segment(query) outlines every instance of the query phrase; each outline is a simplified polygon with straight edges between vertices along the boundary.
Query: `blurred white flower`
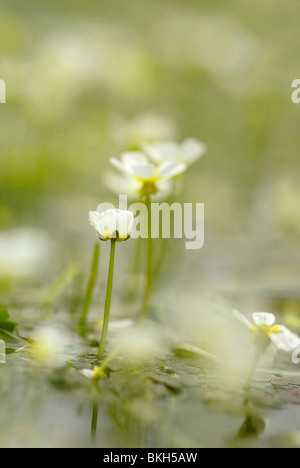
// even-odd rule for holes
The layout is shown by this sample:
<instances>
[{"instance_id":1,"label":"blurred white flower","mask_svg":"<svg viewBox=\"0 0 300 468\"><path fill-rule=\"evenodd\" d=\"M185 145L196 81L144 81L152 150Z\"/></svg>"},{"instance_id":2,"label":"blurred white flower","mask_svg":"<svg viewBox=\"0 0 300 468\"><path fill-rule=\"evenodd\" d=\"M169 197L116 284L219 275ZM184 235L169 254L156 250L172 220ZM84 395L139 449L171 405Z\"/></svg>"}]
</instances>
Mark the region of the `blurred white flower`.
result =
<instances>
[{"instance_id":1,"label":"blurred white flower","mask_svg":"<svg viewBox=\"0 0 300 468\"><path fill-rule=\"evenodd\" d=\"M64 363L70 351L70 339L66 334L56 328L43 326L36 329L32 337L32 340L30 348L31 353L35 361L39 364L49 366L56 366Z\"/></svg>"},{"instance_id":2,"label":"blurred white flower","mask_svg":"<svg viewBox=\"0 0 300 468\"><path fill-rule=\"evenodd\" d=\"M155 194L159 191L156 183L169 180L185 172L187 167L184 163L170 160L157 165L150 162L145 154L141 152L136 151L134 152L129 152L123 153L120 160L113 158L110 159L111 164L119 170L124 175L131 178L136 181L141 182L144 191L151 194Z\"/></svg>"},{"instance_id":3,"label":"blurred white flower","mask_svg":"<svg viewBox=\"0 0 300 468\"><path fill-rule=\"evenodd\" d=\"M137 180L131 177L121 174L114 172L107 172L104 176L104 183L108 189L117 195L123 194L128 196L129 199L136 201L140 198L144 186L143 182ZM171 180L163 180L156 182L157 193L153 195L152 200L154 202L162 201L168 197L172 193L172 189L173 185Z\"/></svg>"},{"instance_id":4,"label":"blurred white flower","mask_svg":"<svg viewBox=\"0 0 300 468\"><path fill-rule=\"evenodd\" d=\"M89 379L94 380L98 380L105 377L105 372L98 366L96 366L92 369L82 369L80 372L83 376Z\"/></svg>"},{"instance_id":5,"label":"blurred white flower","mask_svg":"<svg viewBox=\"0 0 300 468\"><path fill-rule=\"evenodd\" d=\"M127 120L121 117L114 119L111 124L110 129L111 134L115 141L126 148L140 148L141 144L146 143L151 143L164 140L171 140L176 138L177 131L174 123L170 118L151 112L147 112L139 115L132 120Z\"/></svg>"},{"instance_id":6,"label":"blurred white flower","mask_svg":"<svg viewBox=\"0 0 300 468\"><path fill-rule=\"evenodd\" d=\"M287 352L291 352L300 346L300 339L297 335L293 333L283 325L275 325L276 318L273 314L264 312L255 312L253 315L253 323L249 322L247 318L238 311L234 310L234 316L251 330L251 332L258 333L263 337L269 340L274 346L277 350L281 350Z\"/></svg>"},{"instance_id":7,"label":"blurred white flower","mask_svg":"<svg viewBox=\"0 0 300 468\"><path fill-rule=\"evenodd\" d=\"M222 12L222 14L199 12L188 13L181 10L180 13L175 11L171 14L162 15L161 20L153 24L153 41L159 43L160 52L163 56L163 60L173 68L186 69L193 67L207 70L213 78L216 85L227 92L243 94L259 90L264 83L263 76L266 60L266 56L268 52L268 60L274 60L273 51L270 47L267 52L261 46L257 36L251 34L242 27L238 20L228 13ZM251 69L255 66L257 76L253 76Z\"/></svg>"},{"instance_id":8,"label":"blurred white flower","mask_svg":"<svg viewBox=\"0 0 300 468\"><path fill-rule=\"evenodd\" d=\"M95 92L95 87L122 97L138 100L142 97L150 95L156 87L157 77L153 55L147 52L140 42L135 40L132 36L132 31L126 27L105 21L74 21L71 29L64 25L56 25L55 31L41 37L34 53L25 61L20 58L12 64L11 60L7 60L3 76L8 77L6 81L17 80L13 92L28 102L38 113L41 118L55 118L68 112L70 104L84 92ZM1 56L1 72L3 71L2 64L3 60ZM47 80L47 87L41 84Z\"/></svg>"},{"instance_id":9,"label":"blurred white flower","mask_svg":"<svg viewBox=\"0 0 300 468\"><path fill-rule=\"evenodd\" d=\"M39 229L33 228L19 228L0 232L0 277L13 277L19 279L25 278L31 275L40 275L42 266L46 265L52 254L53 248L53 244L47 233Z\"/></svg>"},{"instance_id":10,"label":"blurred white flower","mask_svg":"<svg viewBox=\"0 0 300 468\"><path fill-rule=\"evenodd\" d=\"M127 329L132 327L135 323L134 320L130 319L120 319L116 320L110 321L109 326L109 331L111 332L113 331L118 332L121 330Z\"/></svg>"},{"instance_id":11,"label":"blurred white flower","mask_svg":"<svg viewBox=\"0 0 300 468\"><path fill-rule=\"evenodd\" d=\"M163 339L158 328L153 326L148 322L147 327L141 326L136 326L119 331L119 333L116 332L112 338L114 346L120 348L120 353L127 364L132 365L140 364L144 362L148 362L157 356L160 356L164 351Z\"/></svg>"},{"instance_id":12,"label":"blurred white flower","mask_svg":"<svg viewBox=\"0 0 300 468\"><path fill-rule=\"evenodd\" d=\"M167 161L176 161L185 164L186 166L190 166L204 155L207 149L205 144L195 139L191 138L183 141L183 143L179 144L175 142L167 141L157 143L153 144L144 144L142 148L146 154L148 154L154 163L159 164L163 163Z\"/></svg>"},{"instance_id":13,"label":"blurred white flower","mask_svg":"<svg viewBox=\"0 0 300 468\"><path fill-rule=\"evenodd\" d=\"M105 241L116 239L118 242L125 241L129 238L133 230L134 216L132 212L125 210L116 209L113 209L102 212L98 211L89 211L89 217L90 223L94 228L99 236L100 240Z\"/></svg>"}]
</instances>

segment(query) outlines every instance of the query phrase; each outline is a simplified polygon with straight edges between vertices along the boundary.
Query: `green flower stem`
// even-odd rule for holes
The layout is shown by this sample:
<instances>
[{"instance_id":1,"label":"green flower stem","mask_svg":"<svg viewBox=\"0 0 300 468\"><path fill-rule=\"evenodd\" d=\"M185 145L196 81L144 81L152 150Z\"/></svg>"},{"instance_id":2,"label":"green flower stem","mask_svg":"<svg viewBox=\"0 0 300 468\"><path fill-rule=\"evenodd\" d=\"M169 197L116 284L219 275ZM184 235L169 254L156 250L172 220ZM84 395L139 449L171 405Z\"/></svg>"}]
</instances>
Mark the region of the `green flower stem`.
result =
<instances>
[{"instance_id":1,"label":"green flower stem","mask_svg":"<svg viewBox=\"0 0 300 468\"><path fill-rule=\"evenodd\" d=\"M115 356L117 356L119 352L122 347L123 346L118 346L115 350L110 353L103 362L99 369L101 371L105 371L105 370L109 363L113 360Z\"/></svg>"},{"instance_id":2,"label":"green flower stem","mask_svg":"<svg viewBox=\"0 0 300 468\"><path fill-rule=\"evenodd\" d=\"M161 248L159 259L156 264L154 270L154 275L152 271L152 274L153 282L158 280L162 269L166 259L168 251L168 245L169 239L167 239L163 237L162 226L160 226ZM176 179L175 177L173 191L169 198L168 202L171 207L176 201L176 197L179 191L178 186L180 182L180 177L177 177Z\"/></svg>"},{"instance_id":3,"label":"green flower stem","mask_svg":"<svg viewBox=\"0 0 300 468\"><path fill-rule=\"evenodd\" d=\"M123 285L122 298L124 302L133 301L137 296L139 292L140 281L139 272L140 274L142 254L141 249L142 245L140 241L142 239L136 239L133 246L133 260L130 266L130 268L126 277ZM135 279L135 283L133 288L132 281L133 276Z\"/></svg>"},{"instance_id":4,"label":"green flower stem","mask_svg":"<svg viewBox=\"0 0 300 468\"><path fill-rule=\"evenodd\" d=\"M166 259L167 253L168 239L164 238L162 238L161 241L161 247L159 259L154 269L154 273L156 280L158 279L161 272Z\"/></svg>"},{"instance_id":5,"label":"green flower stem","mask_svg":"<svg viewBox=\"0 0 300 468\"><path fill-rule=\"evenodd\" d=\"M152 228L151 230L152 222L151 203L151 199L150 195L147 195L146 203L148 214L148 243L147 260L147 264L146 283L144 293L142 308L142 319L145 319L147 316L150 295L152 288L152 253L153 249L152 236Z\"/></svg>"},{"instance_id":6,"label":"green flower stem","mask_svg":"<svg viewBox=\"0 0 300 468\"><path fill-rule=\"evenodd\" d=\"M82 312L79 323L81 335L85 335L85 331L87 319L90 309L94 290L98 275L98 269L100 254L100 244L96 242L94 249L93 257L90 274L89 280L86 291Z\"/></svg>"},{"instance_id":7,"label":"green flower stem","mask_svg":"<svg viewBox=\"0 0 300 468\"><path fill-rule=\"evenodd\" d=\"M98 403L96 403L94 404L93 405L92 419L91 428L91 437L92 441L94 441L96 437L97 433L98 415L99 413L99 407Z\"/></svg>"},{"instance_id":8,"label":"green flower stem","mask_svg":"<svg viewBox=\"0 0 300 468\"><path fill-rule=\"evenodd\" d=\"M248 408L249 400L249 396L251 389L252 383L257 366L262 354L261 348L257 345L252 363L247 380L244 386L244 391L246 395L246 396L244 400L244 406Z\"/></svg>"},{"instance_id":9,"label":"green flower stem","mask_svg":"<svg viewBox=\"0 0 300 468\"><path fill-rule=\"evenodd\" d=\"M102 359L104 354L106 342L109 320L111 301L113 282L114 269L115 257L116 243L116 239L112 239L111 242L110 260L108 278L106 298L104 316L103 326L102 331L98 356L99 359Z\"/></svg>"}]
</instances>

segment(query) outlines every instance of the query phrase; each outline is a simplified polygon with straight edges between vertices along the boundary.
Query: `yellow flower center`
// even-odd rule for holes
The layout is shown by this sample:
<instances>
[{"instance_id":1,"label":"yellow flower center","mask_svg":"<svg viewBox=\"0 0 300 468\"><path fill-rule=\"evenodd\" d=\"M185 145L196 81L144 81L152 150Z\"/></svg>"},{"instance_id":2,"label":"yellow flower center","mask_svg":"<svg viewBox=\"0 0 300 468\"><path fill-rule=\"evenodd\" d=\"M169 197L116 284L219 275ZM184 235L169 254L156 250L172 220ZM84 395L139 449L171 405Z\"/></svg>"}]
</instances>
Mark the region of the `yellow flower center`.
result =
<instances>
[{"instance_id":1,"label":"yellow flower center","mask_svg":"<svg viewBox=\"0 0 300 468\"><path fill-rule=\"evenodd\" d=\"M281 329L280 326L274 325L276 326L270 326L266 324L262 324L258 325L251 324L250 329L251 327L251 331L256 332L254 331L259 331L269 336L273 334L276 334L281 333Z\"/></svg>"},{"instance_id":2,"label":"yellow flower center","mask_svg":"<svg viewBox=\"0 0 300 468\"><path fill-rule=\"evenodd\" d=\"M276 326L270 326L266 324L262 324L258 325L251 324L250 328L252 333L253 339L254 340L258 342L259 344L265 348L268 347L271 342L271 336L275 334L281 333L281 330L280 326L274 325Z\"/></svg>"},{"instance_id":3,"label":"yellow flower center","mask_svg":"<svg viewBox=\"0 0 300 468\"><path fill-rule=\"evenodd\" d=\"M105 377L105 372L98 366L96 366L93 370L93 379L98 380Z\"/></svg>"},{"instance_id":4,"label":"yellow flower center","mask_svg":"<svg viewBox=\"0 0 300 468\"><path fill-rule=\"evenodd\" d=\"M159 170L156 168L153 176L148 178L143 178L136 176L135 175L135 179L139 182L141 182L145 184L156 184L154 183L162 179L163 177L159 175Z\"/></svg>"},{"instance_id":5,"label":"yellow flower center","mask_svg":"<svg viewBox=\"0 0 300 468\"><path fill-rule=\"evenodd\" d=\"M149 195L155 195L158 191L155 181L146 181L145 183L144 181L141 191L141 197L143 197Z\"/></svg>"}]
</instances>

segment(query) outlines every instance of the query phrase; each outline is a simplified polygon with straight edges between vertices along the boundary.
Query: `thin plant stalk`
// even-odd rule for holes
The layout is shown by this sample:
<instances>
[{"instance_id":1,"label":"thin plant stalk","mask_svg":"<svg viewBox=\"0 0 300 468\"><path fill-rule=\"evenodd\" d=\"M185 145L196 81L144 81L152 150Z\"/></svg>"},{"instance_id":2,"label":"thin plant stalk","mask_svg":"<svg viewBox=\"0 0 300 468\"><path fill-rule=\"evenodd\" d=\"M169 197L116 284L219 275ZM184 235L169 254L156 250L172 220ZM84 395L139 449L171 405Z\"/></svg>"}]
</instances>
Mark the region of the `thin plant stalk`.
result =
<instances>
[{"instance_id":1,"label":"thin plant stalk","mask_svg":"<svg viewBox=\"0 0 300 468\"><path fill-rule=\"evenodd\" d=\"M141 267L141 262L142 256L140 239L136 239L133 246L134 251L133 252L133 260L129 271L124 284L123 287L122 297L124 302L133 301L137 296L139 292L140 279L139 275ZM132 282L129 280L134 276L136 280L134 289L132 286Z\"/></svg>"},{"instance_id":2,"label":"thin plant stalk","mask_svg":"<svg viewBox=\"0 0 300 468\"><path fill-rule=\"evenodd\" d=\"M113 284L114 266L115 261L116 239L112 239L111 242L110 259L108 276L107 289L105 307L103 324L98 355L98 359L102 359L104 354L107 334L109 321L111 301Z\"/></svg>"},{"instance_id":3,"label":"thin plant stalk","mask_svg":"<svg viewBox=\"0 0 300 468\"><path fill-rule=\"evenodd\" d=\"M154 270L154 275L152 271L152 275L153 281L158 279L166 259L168 251L168 242L169 240L167 238L163 237L162 226L161 227L160 231L161 243L161 249L159 257L159 259L156 264ZM174 184L173 191L168 201L168 202L171 207L176 200L176 197L180 191L179 189L180 179L178 176L174 181Z\"/></svg>"},{"instance_id":4,"label":"thin plant stalk","mask_svg":"<svg viewBox=\"0 0 300 468\"><path fill-rule=\"evenodd\" d=\"M119 346L113 350L106 358L103 362L101 366L99 367L99 371L105 371L105 370L110 362L113 360L116 355L118 355L119 352L122 347L123 346Z\"/></svg>"},{"instance_id":5,"label":"thin plant stalk","mask_svg":"<svg viewBox=\"0 0 300 468\"><path fill-rule=\"evenodd\" d=\"M244 391L246 395L245 399L244 400L244 406L247 407L249 403L249 396L254 376L257 366L262 354L261 350L259 346L257 346L249 373L247 380L244 386Z\"/></svg>"},{"instance_id":6,"label":"thin plant stalk","mask_svg":"<svg viewBox=\"0 0 300 468\"><path fill-rule=\"evenodd\" d=\"M87 319L91 306L95 286L98 276L98 270L100 254L100 244L96 242L94 249L93 257L92 262L90 274L85 296L82 312L79 323L80 328L80 332L83 336L85 333Z\"/></svg>"},{"instance_id":7,"label":"thin plant stalk","mask_svg":"<svg viewBox=\"0 0 300 468\"><path fill-rule=\"evenodd\" d=\"M142 309L142 319L146 319L147 315L149 303L149 300L152 288L152 254L153 250L152 233L152 223L151 202L151 198L149 194L146 199L146 203L148 214L148 239L147 260L146 281L143 300Z\"/></svg>"},{"instance_id":8,"label":"thin plant stalk","mask_svg":"<svg viewBox=\"0 0 300 468\"><path fill-rule=\"evenodd\" d=\"M164 264L166 259L167 253L167 249L168 239L166 238L162 238L161 241L161 247L159 259L155 267L154 272L154 276L157 280L158 279Z\"/></svg>"},{"instance_id":9,"label":"thin plant stalk","mask_svg":"<svg viewBox=\"0 0 300 468\"><path fill-rule=\"evenodd\" d=\"M79 276L81 272L81 266L76 263L71 263L68 267L59 277L51 287L45 295L42 301L42 308L46 308L52 305L52 303L60 297L71 284L75 278Z\"/></svg>"},{"instance_id":10,"label":"thin plant stalk","mask_svg":"<svg viewBox=\"0 0 300 468\"><path fill-rule=\"evenodd\" d=\"M92 416L91 429L91 438L93 442L96 438L97 432L98 416L99 412L99 407L98 403L94 403L93 406Z\"/></svg>"}]
</instances>

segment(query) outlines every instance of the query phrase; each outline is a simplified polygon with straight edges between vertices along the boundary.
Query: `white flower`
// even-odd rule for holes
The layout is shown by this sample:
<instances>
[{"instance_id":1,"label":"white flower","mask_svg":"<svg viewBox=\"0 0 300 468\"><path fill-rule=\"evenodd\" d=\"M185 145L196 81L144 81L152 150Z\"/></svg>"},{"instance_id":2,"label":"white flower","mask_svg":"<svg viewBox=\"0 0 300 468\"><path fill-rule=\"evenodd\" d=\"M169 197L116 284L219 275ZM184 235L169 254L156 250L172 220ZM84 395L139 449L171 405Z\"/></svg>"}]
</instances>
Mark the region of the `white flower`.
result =
<instances>
[{"instance_id":1,"label":"white flower","mask_svg":"<svg viewBox=\"0 0 300 468\"><path fill-rule=\"evenodd\" d=\"M37 327L32 336L32 340L30 346L30 350L33 358L39 365L54 366L58 366L64 364L68 358L72 355L75 345L78 351L78 346L73 337L67 332L58 327L50 326Z\"/></svg>"},{"instance_id":2,"label":"white flower","mask_svg":"<svg viewBox=\"0 0 300 468\"><path fill-rule=\"evenodd\" d=\"M0 232L0 277L14 277L21 280L30 276L41 275L44 265L47 265L54 249L54 245L48 234L42 230L35 228L27 227L23 227Z\"/></svg>"},{"instance_id":3,"label":"white flower","mask_svg":"<svg viewBox=\"0 0 300 468\"><path fill-rule=\"evenodd\" d=\"M115 239L119 242L127 240L130 236L132 232L133 228L134 220L134 216L132 212L125 210L115 209L111 209L103 212L95 211L89 212L89 217L90 223L94 228L99 236L100 239L104 241Z\"/></svg>"},{"instance_id":4,"label":"white flower","mask_svg":"<svg viewBox=\"0 0 300 468\"><path fill-rule=\"evenodd\" d=\"M111 335L112 347L120 347L120 354L126 363L130 365L136 365L151 361L152 359L165 353L165 349L164 340L158 327L157 327L149 322L146 326L142 325L135 325L131 327L127 327L123 329L115 330L115 333Z\"/></svg>"},{"instance_id":5,"label":"white flower","mask_svg":"<svg viewBox=\"0 0 300 468\"><path fill-rule=\"evenodd\" d=\"M122 194L126 194L132 201L138 201L143 191L144 183L133 178L128 176L110 171L112 172L107 172L104 176L104 182L107 188L117 195ZM163 180L161 181L157 181L155 185L156 185L157 193L153 195L152 200L153 202L157 202L165 200L172 192L173 185L171 180Z\"/></svg>"},{"instance_id":6,"label":"white flower","mask_svg":"<svg viewBox=\"0 0 300 468\"><path fill-rule=\"evenodd\" d=\"M187 166L189 166L195 162L203 156L207 148L205 144L195 139L191 138L187 139L180 144L173 142L167 142L167 141L154 144L144 144L142 147L143 151L157 164L160 164L167 161L176 161L184 164Z\"/></svg>"},{"instance_id":7,"label":"white flower","mask_svg":"<svg viewBox=\"0 0 300 468\"><path fill-rule=\"evenodd\" d=\"M155 183L159 181L168 180L182 173L186 170L186 165L177 161L166 161L157 165L150 162L145 154L141 152L136 151L134 152L129 152L123 153L120 160L111 157L110 163L125 175L133 178L133 179L143 183Z\"/></svg>"},{"instance_id":8,"label":"white flower","mask_svg":"<svg viewBox=\"0 0 300 468\"><path fill-rule=\"evenodd\" d=\"M80 372L83 376L89 379L96 380L98 380L105 377L105 372L99 367L97 366L93 368L95 369L82 369Z\"/></svg>"},{"instance_id":9,"label":"white flower","mask_svg":"<svg viewBox=\"0 0 300 468\"><path fill-rule=\"evenodd\" d=\"M255 312L253 315L253 323L249 322L246 317L236 310L233 311L235 317L245 325L253 332L260 332L262 336L269 339L273 344L277 350L281 350L287 352L291 352L300 346L300 339L297 335L293 333L283 325L275 325L276 318L273 314L264 312Z\"/></svg>"},{"instance_id":10,"label":"white flower","mask_svg":"<svg viewBox=\"0 0 300 468\"><path fill-rule=\"evenodd\" d=\"M170 118L154 113L148 112L139 115L130 121L123 118L115 118L110 127L111 133L114 139L119 143L127 148L139 148L142 143L150 143L163 140L176 138L176 127Z\"/></svg>"}]
</instances>

